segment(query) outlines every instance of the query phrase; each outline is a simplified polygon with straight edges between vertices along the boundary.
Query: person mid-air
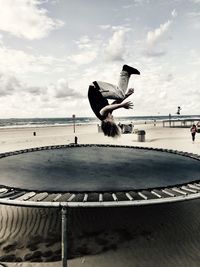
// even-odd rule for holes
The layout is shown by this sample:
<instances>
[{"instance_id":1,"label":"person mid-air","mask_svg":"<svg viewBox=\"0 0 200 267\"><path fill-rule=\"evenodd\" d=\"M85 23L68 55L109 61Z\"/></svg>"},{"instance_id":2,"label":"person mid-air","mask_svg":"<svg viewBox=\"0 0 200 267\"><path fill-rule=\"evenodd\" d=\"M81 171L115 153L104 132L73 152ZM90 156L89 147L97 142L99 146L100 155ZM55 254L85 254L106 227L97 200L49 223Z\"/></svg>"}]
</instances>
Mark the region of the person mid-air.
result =
<instances>
[{"instance_id":1,"label":"person mid-air","mask_svg":"<svg viewBox=\"0 0 200 267\"><path fill-rule=\"evenodd\" d=\"M127 65L124 65L120 74L119 83L118 81L118 86L105 82L99 81L95 81L89 86L88 93L88 98L92 109L95 114L101 121L101 127L104 135L111 137L116 137L120 135L120 130L114 120L112 113L115 110L120 108L131 109L133 108L133 104L131 101L127 101L123 102L125 99L134 93L134 89L132 87L127 91L129 79L132 74L140 75L140 72L136 69ZM108 99L113 99L116 100L109 105Z\"/></svg>"}]
</instances>

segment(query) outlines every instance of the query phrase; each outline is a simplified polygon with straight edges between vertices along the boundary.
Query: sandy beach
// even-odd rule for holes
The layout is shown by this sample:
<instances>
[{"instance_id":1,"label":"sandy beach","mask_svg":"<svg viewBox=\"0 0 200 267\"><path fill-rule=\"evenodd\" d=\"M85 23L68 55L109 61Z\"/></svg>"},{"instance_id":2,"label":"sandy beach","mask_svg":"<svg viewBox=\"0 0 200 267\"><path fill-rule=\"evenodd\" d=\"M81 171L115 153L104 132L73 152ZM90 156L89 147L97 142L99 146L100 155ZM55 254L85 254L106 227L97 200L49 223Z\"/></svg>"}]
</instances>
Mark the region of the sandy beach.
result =
<instances>
[{"instance_id":1,"label":"sandy beach","mask_svg":"<svg viewBox=\"0 0 200 267\"><path fill-rule=\"evenodd\" d=\"M200 135L196 134L196 141L194 145L192 142L191 136L189 128L163 128L161 123L157 123L155 127L154 124L144 124L134 125L134 130L145 130L146 134L145 136L146 142L137 142L138 135L134 133L132 134L122 134L120 138L115 139L106 137L101 133L98 133L97 124L87 125L77 125L74 132L73 126L55 126L51 127L23 128L0 129L0 153L5 152L28 148L51 145L60 145L72 143L74 142L74 137L77 136L79 144L104 144L127 145L135 146L154 147L167 148L196 153L200 150ZM33 136L34 131L37 135Z\"/></svg>"},{"instance_id":2,"label":"sandy beach","mask_svg":"<svg viewBox=\"0 0 200 267\"><path fill-rule=\"evenodd\" d=\"M158 266L162 267L175 266L194 267L199 266L200 254L200 216L199 209L200 199L186 202L140 207L74 209L70 211L69 222L69 257L68 266L73 267L83 266L88 267L149 267ZM0 129L0 153L28 148L51 145L68 144L74 142L74 137L78 136L78 144L108 144L138 146L160 148L166 148L200 154L200 134L196 134L196 140L193 145L189 128L163 128L161 123L156 125L150 124L134 125L134 130L146 130L145 142L138 142L138 133L124 134L118 139L106 138L102 133L98 133L97 125L77 125L75 133L72 126L63 126L34 128ZM7 266L21 266L25 267L34 266L60 266L58 259L60 255L60 213L56 210L52 210L16 208L1 206L0 211L1 215L0 224L0 257L7 255L14 255L21 262L13 263L2 262ZM27 255L39 251L38 258L49 263L30 263ZM30 240L35 241L31 244Z\"/></svg>"}]
</instances>

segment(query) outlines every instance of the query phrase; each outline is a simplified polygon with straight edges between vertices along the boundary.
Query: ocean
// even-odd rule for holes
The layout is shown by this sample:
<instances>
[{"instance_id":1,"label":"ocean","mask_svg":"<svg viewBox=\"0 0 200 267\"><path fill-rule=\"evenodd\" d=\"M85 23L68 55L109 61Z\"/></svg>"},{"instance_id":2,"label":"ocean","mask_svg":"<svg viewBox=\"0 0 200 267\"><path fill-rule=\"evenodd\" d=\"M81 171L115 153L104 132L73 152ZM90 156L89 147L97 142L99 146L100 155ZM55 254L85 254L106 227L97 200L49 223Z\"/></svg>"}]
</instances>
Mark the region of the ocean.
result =
<instances>
[{"instance_id":1,"label":"ocean","mask_svg":"<svg viewBox=\"0 0 200 267\"><path fill-rule=\"evenodd\" d=\"M72 118L74 117L67 117L65 118L18 118L0 119L0 128L17 128L30 127L59 126L72 125L75 120L76 125L87 124L95 124L100 123L98 119L94 117L75 117L75 119ZM142 123L147 122L145 123L150 123L156 120L157 121L161 121L169 119L169 116L130 116L128 117L116 117L116 121L123 123L129 123L133 122L133 123L137 122L137 123L141 122ZM200 115L183 115L179 116L171 116L171 119L193 119L200 120Z\"/></svg>"}]
</instances>

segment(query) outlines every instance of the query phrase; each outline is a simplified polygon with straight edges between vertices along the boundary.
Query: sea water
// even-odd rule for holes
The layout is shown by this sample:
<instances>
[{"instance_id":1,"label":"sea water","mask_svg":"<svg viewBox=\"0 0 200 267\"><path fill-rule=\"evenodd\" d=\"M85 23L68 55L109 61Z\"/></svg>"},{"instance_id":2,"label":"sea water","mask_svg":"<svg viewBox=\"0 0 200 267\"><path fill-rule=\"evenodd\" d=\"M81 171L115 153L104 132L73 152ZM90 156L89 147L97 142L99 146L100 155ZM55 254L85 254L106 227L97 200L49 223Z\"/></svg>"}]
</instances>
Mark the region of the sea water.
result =
<instances>
[{"instance_id":1,"label":"sea water","mask_svg":"<svg viewBox=\"0 0 200 267\"><path fill-rule=\"evenodd\" d=\"M0 119L0 128L10 128L31 127L37 127L56 126L60 126L71 125L75 122L77 125L86 124L94 124L99 123L98 119L94 117L65 117L67 118L61 117L63 118L16 118ZM116 117L116 121L120 122L121 123L150 123L156 121L158 122L161 121L169 119L169 116L128 116L126 117ZM182 116L171 116L171 119L195 119L200 120L200 115L186 115Z\"/></svg>"}]
</instances>

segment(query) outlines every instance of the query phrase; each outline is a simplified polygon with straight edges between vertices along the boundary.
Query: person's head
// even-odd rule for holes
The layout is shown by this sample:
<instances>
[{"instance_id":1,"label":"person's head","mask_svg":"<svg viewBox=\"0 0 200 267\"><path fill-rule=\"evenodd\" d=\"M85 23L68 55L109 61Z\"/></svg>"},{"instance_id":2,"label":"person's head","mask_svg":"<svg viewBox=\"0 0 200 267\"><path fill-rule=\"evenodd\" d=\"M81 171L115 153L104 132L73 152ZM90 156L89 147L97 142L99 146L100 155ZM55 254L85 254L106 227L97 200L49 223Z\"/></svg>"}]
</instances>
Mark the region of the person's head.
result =
<instances>
[{"instance_id":1,"label":"person's head","mask_svg":"<svg viewBox=\"0 0 200 267\"><path fill-rule=\"evenodd\" d=\"M108 118L104 120L103 120L101 124L101 128L105 136L111 137L115 138L113 137L119 137L121 132L120 133L120 129L116 124L113 119Z\"/></svg>"}]
</instances>

